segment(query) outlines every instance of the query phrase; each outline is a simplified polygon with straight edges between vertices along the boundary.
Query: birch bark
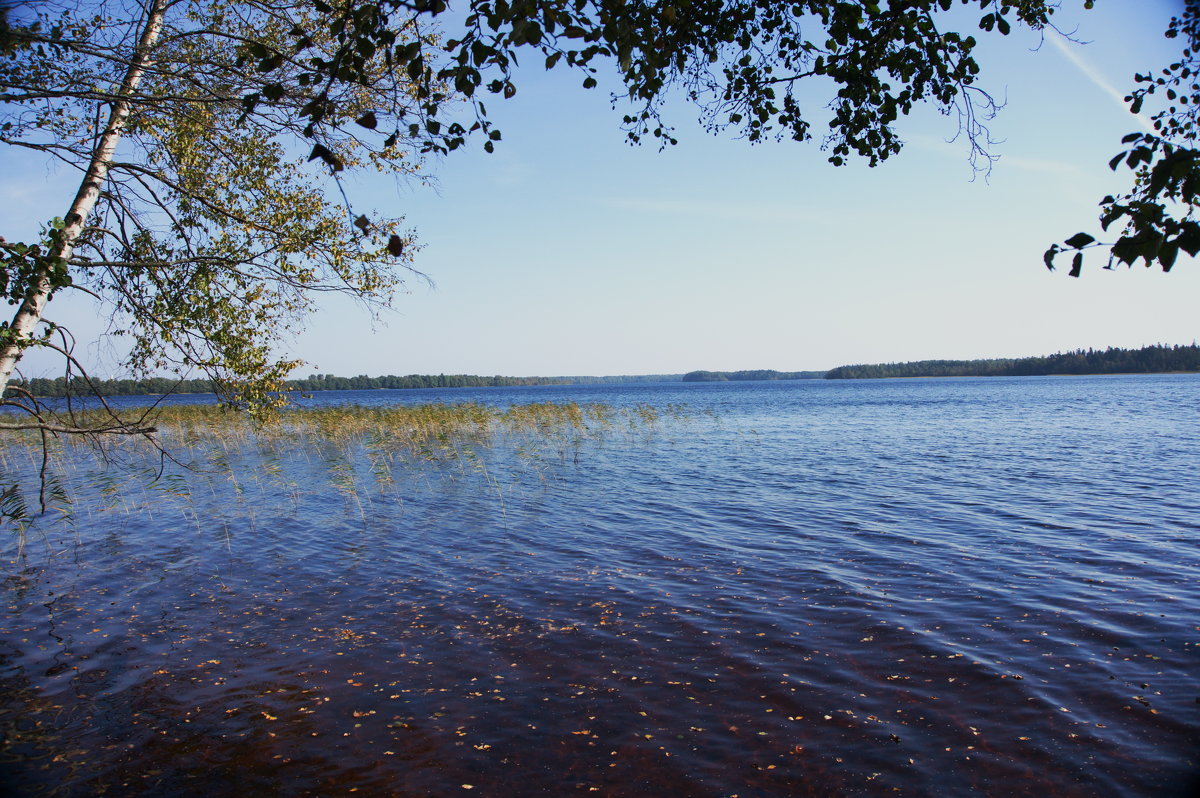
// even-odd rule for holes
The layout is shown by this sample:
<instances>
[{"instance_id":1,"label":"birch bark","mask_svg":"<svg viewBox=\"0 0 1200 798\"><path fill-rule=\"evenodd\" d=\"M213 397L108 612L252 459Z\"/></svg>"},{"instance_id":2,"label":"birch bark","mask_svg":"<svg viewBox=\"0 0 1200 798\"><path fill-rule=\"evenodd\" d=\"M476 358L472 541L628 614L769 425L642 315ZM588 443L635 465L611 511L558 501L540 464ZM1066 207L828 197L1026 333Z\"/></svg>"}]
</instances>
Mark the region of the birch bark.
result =
<instances>
[{"instance_id":1,"label":"birch bark","mask_svg":"<svg viewBox=\"0 0 1200 798\"><path fill-rule=\"evenodd\" d=\"M151 0L146 12L145 24L119 88L104 130L97 142L87 170L68 212L56 249L49 253L51 258L69 258L76 242L84 230L86 221L96 204L132 108L132 99L151 61L152 51L160 36L169 0ZM50 266L44 266L34 275L29 289L10 325L11 334L0 347L0 398L4 394L21 355L31 342L53 289Z\"/></svg>"}]
</instances>

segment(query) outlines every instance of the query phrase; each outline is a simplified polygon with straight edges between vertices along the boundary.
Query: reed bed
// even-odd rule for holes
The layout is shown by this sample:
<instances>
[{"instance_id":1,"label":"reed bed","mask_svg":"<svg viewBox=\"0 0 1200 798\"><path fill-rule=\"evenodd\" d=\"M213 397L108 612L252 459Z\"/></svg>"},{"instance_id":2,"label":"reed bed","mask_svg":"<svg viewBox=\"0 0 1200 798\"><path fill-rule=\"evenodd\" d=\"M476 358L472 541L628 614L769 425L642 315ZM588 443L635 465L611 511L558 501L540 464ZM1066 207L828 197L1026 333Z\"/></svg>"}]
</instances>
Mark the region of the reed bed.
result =
<instances>
[{"instance_id":1,"label":"reed bed","mask_svg":"<svg viewBox=\"0 0 1200 798\"><path fill-rule=\"evenodd\" d=\"M11 434L0 442L0 520L22 528L47 515L71 520L79 511L128 513L161 507L164 502L194 507L197 493L207 493L205 507L219 496L231 514L253 512L264 504L290 503L297 512L305 499L340 497L349 512L365 519L373 501L398 495L398 486L422 479L429 488L442 479L474 479L495 495L502 509L507 485L555 477L560 466L578 463L585 448L613 441L644 440L658 433L666 422L687 419L687 409L677 405L615 407L611 405L545 402L496 407L476 403L373 407L346 405L315 408L291 407L264 422L215 405L176 405L157 408L153 420L158 432L149 437L52 436L45 447L38 433Z\"/></svg>"}]
</instances>

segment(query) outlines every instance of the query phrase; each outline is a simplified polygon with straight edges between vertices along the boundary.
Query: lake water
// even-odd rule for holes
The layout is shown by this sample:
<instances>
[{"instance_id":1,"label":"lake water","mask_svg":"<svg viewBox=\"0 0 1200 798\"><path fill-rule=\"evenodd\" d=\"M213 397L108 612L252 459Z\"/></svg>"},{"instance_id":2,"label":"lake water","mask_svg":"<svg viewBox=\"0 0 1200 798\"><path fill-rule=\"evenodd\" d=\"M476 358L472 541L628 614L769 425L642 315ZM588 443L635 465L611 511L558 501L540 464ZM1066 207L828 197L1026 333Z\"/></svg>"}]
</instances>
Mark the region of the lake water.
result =
<instances>
[{"instance_id":1,"label":"lake water","mask_svg":"<svg viewBox=\"0 0 1200 798\"><path fill-rule=\"evenodd\" d=\"M1200 375L579 386L317 394L312 403L572 401L686 406L688 415L529 454L501 440L472 468L415 468L372 481L372 463L350 455L293 451L224 477L178 474L157 483L86 475L71 519L35 523L18 558L15 533L5 529L0 637L0 780L25 793L180 795L367 795L858 796L1191 796L1200 766Z\"/></svg>"}]
</instances>

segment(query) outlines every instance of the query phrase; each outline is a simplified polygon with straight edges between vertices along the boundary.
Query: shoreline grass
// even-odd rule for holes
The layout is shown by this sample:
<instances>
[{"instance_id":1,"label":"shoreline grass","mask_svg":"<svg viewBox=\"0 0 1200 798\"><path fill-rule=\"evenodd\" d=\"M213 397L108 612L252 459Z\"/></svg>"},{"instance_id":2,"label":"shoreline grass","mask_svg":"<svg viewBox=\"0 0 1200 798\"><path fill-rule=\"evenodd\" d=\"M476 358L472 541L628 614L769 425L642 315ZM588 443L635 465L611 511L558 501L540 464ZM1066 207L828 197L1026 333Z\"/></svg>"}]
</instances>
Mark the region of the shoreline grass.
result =
<instances>
[{"instance_id":1,"label":"shoreline grass","mask_svg":"<svg viewBox=\"0 0 1200 798\"><path fill-rule=\"evenodd\" d=\"M22 528L56 511L68 519L85 507L107 509L151 504L166 497L188 498L193 491L230 492L230 502L241 505L249 491L270 503L288 495L295 506L305 494L340 496L355 515L364 517L371 497L394 490L407 477L477 478L503 502L503 480L544 479L555 466L579 463L584 447L616 438L652 436L665 420L684 420L689 416L685 407L540 402L499 407L475 403L378 406L342 405L314 408L288 407L265 421L215 405L174 405L157 407L149 418L158 430L151 436L42 436L34 431L11 433L0 441L0 527L7 522ZM74 416L79 425L105 420L99 411L85 411Z\"/></svg>"}]
</instances>

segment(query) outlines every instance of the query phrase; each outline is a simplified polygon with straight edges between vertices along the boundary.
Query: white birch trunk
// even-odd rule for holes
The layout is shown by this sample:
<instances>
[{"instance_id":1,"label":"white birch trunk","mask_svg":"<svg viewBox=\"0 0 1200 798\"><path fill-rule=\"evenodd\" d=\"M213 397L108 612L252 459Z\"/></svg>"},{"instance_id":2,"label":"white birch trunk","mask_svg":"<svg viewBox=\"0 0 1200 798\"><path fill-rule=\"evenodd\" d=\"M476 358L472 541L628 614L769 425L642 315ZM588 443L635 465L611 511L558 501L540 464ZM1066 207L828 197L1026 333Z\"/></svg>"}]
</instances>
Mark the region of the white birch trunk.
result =
<instances>
[{"instance_id":1,"label":"white birch trunk","mask_svg":"<svg viewBox=\"0 0 1200 798\"><path fill-rule=\"evenodd\" d=\"M146 12L145 25L118 91L118 100L113 104L107 124L97 143L86 173L67 214L58 249L49 253L53 257L69 258L76 242L84 229L85 223L95 206L132 108L131 100L150 62L151 52L160 35L168 0L152 0ZM22 353L42 318L51 290L49 270L43 269L34 279L10 326L13 336L6 345L0 347L0 397L4 393Z\"/></svg>"}]
</instances>

